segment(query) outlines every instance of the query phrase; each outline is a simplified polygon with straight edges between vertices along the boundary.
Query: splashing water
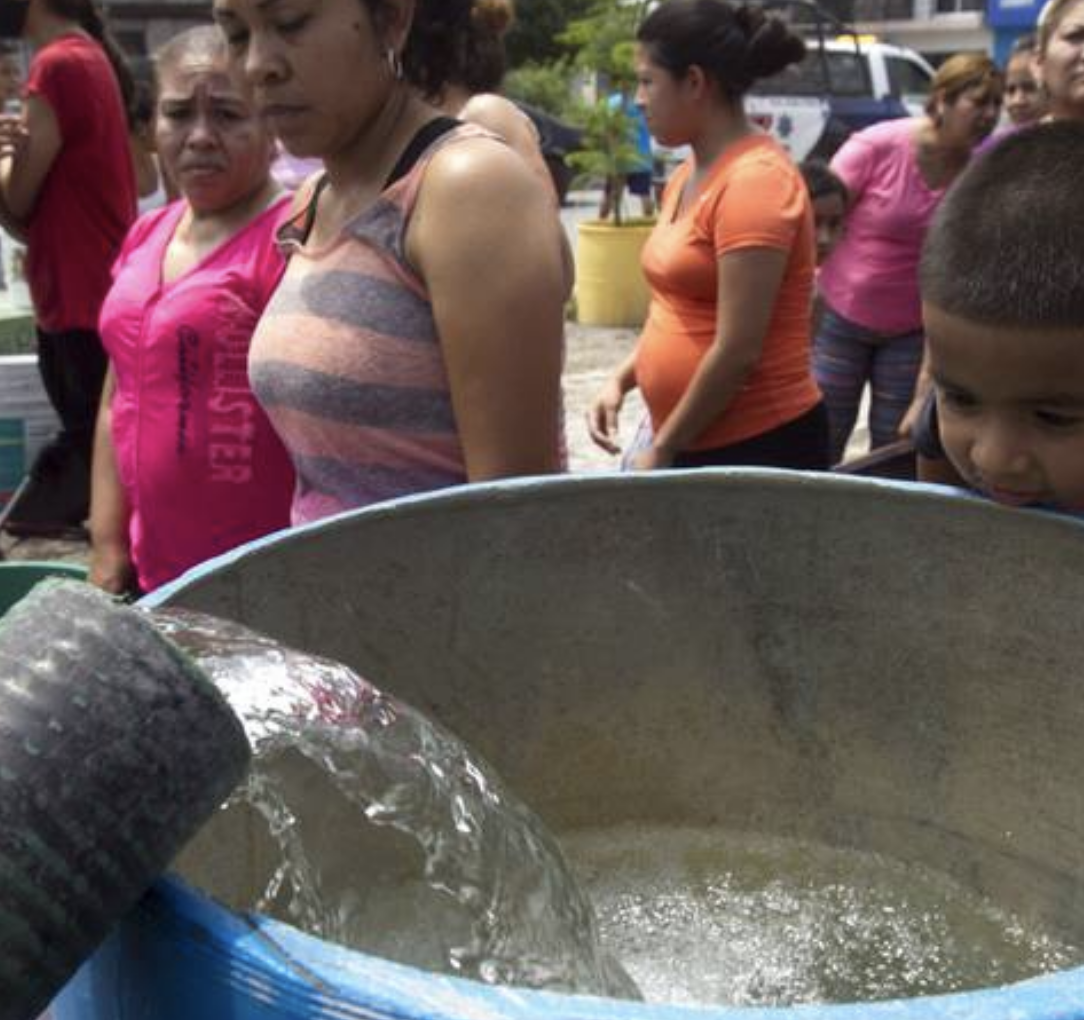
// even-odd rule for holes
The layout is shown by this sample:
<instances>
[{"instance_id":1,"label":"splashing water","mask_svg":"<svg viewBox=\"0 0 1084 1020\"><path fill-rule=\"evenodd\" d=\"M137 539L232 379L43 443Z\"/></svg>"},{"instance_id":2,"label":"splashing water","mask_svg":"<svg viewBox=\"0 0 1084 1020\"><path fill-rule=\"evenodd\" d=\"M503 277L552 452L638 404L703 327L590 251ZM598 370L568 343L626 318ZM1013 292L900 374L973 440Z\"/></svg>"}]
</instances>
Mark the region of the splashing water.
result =
<instances>
[{"instance_id":1,"label":"splashing water","mask_svg":"<svg viewBox=\"0 0 1084 1020\"><path fill-rule=\"evenodd\" d=\"M629 826L620 828L563 834L563 843L597 908L603 940L620 956L648 1000L681 1004L710 1003L732 1006L789 1006L802 1003L849 1002L915 997L1006 984L1081 962L1081 950L1000 909L941 873L865 851L842 850L803 841L680 827Z\"/></svg>"},{"instance_id":2,"label":"splashing water","mask_svg":"<svg viewBox=\"0 0 1084 1020\"><path fill-rule=\"evenodd\" d=\"M216 683L242 721L253 749L253 769L225 810L246 805L263 817L281 857L255 909L272 914L285 893L287 918L314 935L418 965L488 982L639 999L636 985L600 947L592 905L578 887L555 840L536 817L505 788L493 770L452 735L401 702L377 690L344 665L292 650L241 626L179 609L153 612L156 627L193 657ZM318 844L302 823L313 787L291 785L289 763L299 755L317 767L356 814L331 820L331 837L369 822L405 833L421 847L422 861L412 892L398 891L384 902L381 889L360 890L368 876L365 859L351 861L350 892L344 895L329 889ZM423 925L403 925L411 896Z\"/></svg>"}]
</instances>

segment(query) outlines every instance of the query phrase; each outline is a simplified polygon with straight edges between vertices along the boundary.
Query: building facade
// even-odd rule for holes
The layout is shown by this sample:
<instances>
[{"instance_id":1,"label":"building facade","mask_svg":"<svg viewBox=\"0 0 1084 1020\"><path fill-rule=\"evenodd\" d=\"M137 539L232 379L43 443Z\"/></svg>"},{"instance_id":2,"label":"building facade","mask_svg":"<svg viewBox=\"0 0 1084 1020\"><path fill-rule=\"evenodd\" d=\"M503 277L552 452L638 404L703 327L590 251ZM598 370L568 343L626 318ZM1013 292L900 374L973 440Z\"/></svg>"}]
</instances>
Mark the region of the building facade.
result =
<instances>
[{"instance_id":1,"label":"building facade","mask_svg":"<svg viewBox=\"0 0 1084 1020\"><path fill-rule=\"evenodd\" d=\"M128 54L134 57L148 55L178 32L198 24L210 22L211 0L109 0L102 0L101 5L113 33Z\"/></svg>"},{"instance_id":2,"label":"building facade","mask_svg":"<svg viewBox=\"0 0 1084 1020\"><path fill-rule=\"evenodd\" d=\"M992 51L994 39L986 17L986 4L995 0L821 0L823 6L844 22L854 26L858 33L917 50L935 64L953 53L964 51Z\"/></svg>"}]
</instances>

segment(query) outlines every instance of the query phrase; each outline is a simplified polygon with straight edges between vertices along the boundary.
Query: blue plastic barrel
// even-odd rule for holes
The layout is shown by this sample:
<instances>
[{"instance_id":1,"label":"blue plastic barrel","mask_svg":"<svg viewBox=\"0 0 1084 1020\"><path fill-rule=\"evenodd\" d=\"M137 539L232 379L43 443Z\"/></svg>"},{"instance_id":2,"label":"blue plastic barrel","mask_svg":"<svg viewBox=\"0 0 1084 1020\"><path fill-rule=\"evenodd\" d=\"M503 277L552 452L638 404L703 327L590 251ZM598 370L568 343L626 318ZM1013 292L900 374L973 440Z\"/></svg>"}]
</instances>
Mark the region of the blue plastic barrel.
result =
<instances>
[{"instance_id":1,"label":"blue plastic barrel","mask_svg":"<svg viewBox=\"0 0 1084 1020\"><path fill-rule=\"evenodd\" d=\"M1079 618L1084 601L1084 531L1078 521L1005 509L938 490L875 481L759 471L705 471L629 477L584 477L479 486L375 507L246 547L194 571L151 601L215 612L348 662L382 686L435 716L479 749L558 833L586 824L685 819L880 851L941 869L1007 908L1030 915L1084 945L1084 668ZM1067 1020L1084 1017L1084 967L1001 988L903 1001L773 1009L680 1008L498 988L429 973L322 942L272 920L231 912L175 876L161 880L52 1006L53 1020L251 1020L328 1017L391 1020L638 1020ZM228 885L209 867L205 885L228 898Z\"/></svg>"}]
</instances>

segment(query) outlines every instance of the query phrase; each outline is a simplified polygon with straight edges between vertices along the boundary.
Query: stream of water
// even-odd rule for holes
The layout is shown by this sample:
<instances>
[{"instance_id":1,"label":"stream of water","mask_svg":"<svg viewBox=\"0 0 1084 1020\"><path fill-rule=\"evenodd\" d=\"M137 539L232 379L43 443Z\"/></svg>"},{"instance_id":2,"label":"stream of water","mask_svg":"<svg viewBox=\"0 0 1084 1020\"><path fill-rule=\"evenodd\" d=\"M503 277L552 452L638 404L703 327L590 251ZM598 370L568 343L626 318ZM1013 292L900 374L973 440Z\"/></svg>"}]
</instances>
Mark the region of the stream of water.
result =
<instances>
[{"instance_id":1,"label":"stream of water","mask_svg":"<svg viewBox=\"0 0 1084 1020\"><path fill-rule=\"evenodd\" d=\"M218 686L241 719L253 749L253 768L226 811L245 805L263 816L281 857L254 909L278 915L323 938L421 966L495 983L638 999L639 991L620 965L600 947L593 908L570 872L560 847L536 816L506 788L494 771L450 733L340 664L292 650L246 628L195 613L173 610L155 612L156 627L195 659ZM365 859L339 860L336 845L370 824L402 831L421 851L416 874L408 874L413 860L400 852L406 866L394 889L375 887ZM304 819L314 800L330 804L332 790L342 799L335 817L306 830ZM317 766L317 780L297 784L297 756ZM326 881L326 873L346 869L346 878Z\"/></svg>"}]
</instances>

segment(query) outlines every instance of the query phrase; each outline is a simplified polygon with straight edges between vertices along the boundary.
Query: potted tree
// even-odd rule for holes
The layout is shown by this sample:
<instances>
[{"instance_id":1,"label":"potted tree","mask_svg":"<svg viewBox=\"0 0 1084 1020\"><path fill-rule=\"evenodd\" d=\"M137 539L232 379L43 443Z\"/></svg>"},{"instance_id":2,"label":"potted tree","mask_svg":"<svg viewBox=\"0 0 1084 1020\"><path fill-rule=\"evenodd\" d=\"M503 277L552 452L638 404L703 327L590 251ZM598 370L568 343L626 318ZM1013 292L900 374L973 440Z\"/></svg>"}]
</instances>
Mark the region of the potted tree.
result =
<instances>
[{"instance_id":1,"label":"potted tree","mask_svg":"<svg viewBox=\"0 0 1084 1020\"><path fill-rule=\"evenodd\" d=\"M579 46L577 64L593 73L601 86L597 102L581 111L583 134L579 151L569 156L569 161L586 179L603 184L611 200L604 204L609 215L579 224L576 257L576 304L578 321L589 325L640 326L646 317L650 294L640 266L640 254L653 226L653 219L624 217L621 198L627 174L642 168L642 156L635 143L635 124L622 97L630 95L633 85L633 36L644 4L615 0L600 0L590 15L571 24L564 37L567 44Z\"/></svg>"}]
</instances>

